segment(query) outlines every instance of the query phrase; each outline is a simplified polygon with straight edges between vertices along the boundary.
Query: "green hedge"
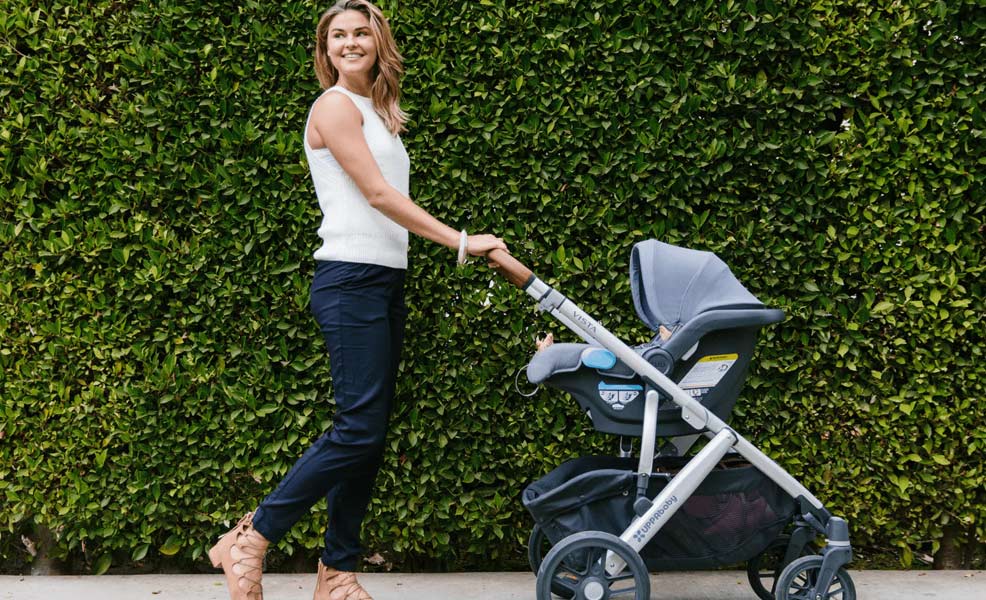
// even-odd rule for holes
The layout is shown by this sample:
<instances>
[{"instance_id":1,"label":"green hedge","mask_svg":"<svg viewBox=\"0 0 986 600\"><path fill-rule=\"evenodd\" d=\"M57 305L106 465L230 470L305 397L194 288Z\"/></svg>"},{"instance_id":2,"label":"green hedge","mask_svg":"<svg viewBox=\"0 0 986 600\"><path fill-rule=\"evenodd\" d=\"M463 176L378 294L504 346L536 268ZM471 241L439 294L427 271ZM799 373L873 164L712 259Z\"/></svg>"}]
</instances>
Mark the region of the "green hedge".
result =
<instances>
[{"instance_id":1,"label":"green hedge","mask_svg":"<svg viewBox=\"0 0 986 600\"><path fill-rule=\"evenodd\" d=\"M891 1L475 1L382 2L406 59L405 106L412 118L404 140L412 160L412 197L451 225L501 234L519 258L630 343L648 337L632 308L626 272L630 245L647 237L717 252L760 299L789 313L784 324L767 329L733 423L851 523L863 563L889 550L908 566L914 553L933 554L949 526L977 545L986 539L986 358L983 354L984 117L986 15L977 2ZM0 15L0 175L0 365L0 558L8 571L28 561L20 536L53 531L53 555L95 572L178 560L204 565L203 553L223 525L254 506L332 421L332 387L320 336L306 307L319 216L303 155L300 130L318 89L310 58L314 26L324 6L309 2L66 2L11 0ZM389 446L365 533L368 546L403 568L522 568L529 522L519 498L524 486L569 456L615 450L615 441L590 431L572 399L547 389L527 400L512 389L539 332L562 329L537 315L528 299L478 265L459 270L447 249L412 240L407 344ZM323 519L318 511L294 528L273 556L316 555Z\"/></svg>"}]
</instances>

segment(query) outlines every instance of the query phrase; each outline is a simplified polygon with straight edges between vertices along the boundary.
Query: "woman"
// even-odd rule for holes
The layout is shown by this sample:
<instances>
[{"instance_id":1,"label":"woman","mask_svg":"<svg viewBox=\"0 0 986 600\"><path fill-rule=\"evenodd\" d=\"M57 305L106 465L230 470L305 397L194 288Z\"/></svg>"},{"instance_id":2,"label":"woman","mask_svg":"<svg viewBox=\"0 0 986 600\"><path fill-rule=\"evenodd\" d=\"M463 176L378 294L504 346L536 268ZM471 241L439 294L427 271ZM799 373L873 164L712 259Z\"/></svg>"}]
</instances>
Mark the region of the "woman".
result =
<instances>
[{"instance_id":1,"label":"woman","mask_svg":"<svg viewBox=\"0 0 986 600\"><path fill-rule=\"evenodd\" d=\"M403 64L383 13L365 0L341 0L326 12L318 23L315 57L316 73L325 90L313 105L304 134L304 145L323 218L318 232L323 244L313 255L318 262L311 290L311 306L328 348L336 405L333 428L311 446L255 512L246 515L208 552L215 567L223 567L233 600L262 599L262 560L269 543L276 543L322 496L328 499L329 521L315 589L315 600L370 600L354 575L360 550L359 535L381 459L401 352L405 314L404 287L409 231L457 250L459 259L507 247L494 235L467 235L440 222L408 198L409 161L399 136L407 117L399 108L399 81Z\"/></svg>"}]
</instances>

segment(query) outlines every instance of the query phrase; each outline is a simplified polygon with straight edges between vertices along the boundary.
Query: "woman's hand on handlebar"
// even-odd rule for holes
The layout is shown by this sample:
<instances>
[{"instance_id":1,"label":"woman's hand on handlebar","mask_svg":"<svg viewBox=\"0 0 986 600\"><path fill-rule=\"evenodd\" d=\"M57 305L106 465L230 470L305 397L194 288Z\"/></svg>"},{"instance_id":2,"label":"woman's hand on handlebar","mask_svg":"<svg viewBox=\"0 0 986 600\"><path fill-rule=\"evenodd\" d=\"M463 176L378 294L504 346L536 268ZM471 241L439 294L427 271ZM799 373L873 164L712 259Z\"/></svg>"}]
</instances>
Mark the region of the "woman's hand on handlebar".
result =
<instances>
[{"instance_id":1,"label":"woman's hand on handlebar","mask_svg":"<svg viewBox=\"0 0 986 600\"><path fill-rule=\"evenodd\" d=\"M486 252L486 257L488 265L509 281L512 285L524 289L536 279L531 271L510 254L501 240L493 236L489 236L494 241ZM470 253L478 254L470 248Z\"/></svg>"},{"instance_id":2,"label":"woman's hand on handlebar","mask_svg":"<svg viewBox=\"0 0 986 600\"><path fill-rule=\"evenodd\" d=\"M506 245L502 239L491 234L479 234L475 235L469 235L467 241L467 253L473 256L483 256L492 250L497 249L508 251Z\"/></svg>"}]
</instances>

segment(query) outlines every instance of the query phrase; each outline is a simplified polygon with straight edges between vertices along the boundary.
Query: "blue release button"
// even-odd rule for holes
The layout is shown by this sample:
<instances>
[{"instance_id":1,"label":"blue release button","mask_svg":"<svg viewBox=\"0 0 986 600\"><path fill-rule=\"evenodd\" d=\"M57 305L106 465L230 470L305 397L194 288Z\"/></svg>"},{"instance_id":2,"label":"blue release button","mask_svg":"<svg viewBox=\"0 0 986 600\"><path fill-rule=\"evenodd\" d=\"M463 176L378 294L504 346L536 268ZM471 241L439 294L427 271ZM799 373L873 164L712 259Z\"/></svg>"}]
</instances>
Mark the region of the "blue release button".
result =
<instances>
[{"instance_id":1,"label":"blue release button","mask_svg":"<svg viewBox=\"0 0 986 600\"><path fill-rule=\"evenodd\" d=\"M589 348L584 350L581 356L581 360L582 364L588 367L596 369L611 369L616 363L616 358L614 354L608 350L600 348Z\"/></svg>"}]
</instances>

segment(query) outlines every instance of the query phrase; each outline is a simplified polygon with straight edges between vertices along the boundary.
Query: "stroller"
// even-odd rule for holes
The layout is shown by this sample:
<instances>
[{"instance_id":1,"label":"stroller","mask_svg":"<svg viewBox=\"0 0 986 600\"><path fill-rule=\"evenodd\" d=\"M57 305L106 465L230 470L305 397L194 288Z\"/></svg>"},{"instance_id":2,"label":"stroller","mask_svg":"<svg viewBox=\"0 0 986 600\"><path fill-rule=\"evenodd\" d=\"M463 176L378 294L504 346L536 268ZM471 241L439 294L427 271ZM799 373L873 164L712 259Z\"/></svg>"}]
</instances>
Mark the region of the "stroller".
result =
<instances>
[{"instance_id":1,"label":"stroller","mask_svg":"<svg viewBox=\"0 0 986 600\"><path fill-rule=\"evenodd\" d=\"M787 472L726 424L745 378L759 328L783 320L784 312L767 308L740 283L716 255L649 240L633 246L630 272L633 301L638 315L657 334L651 342L631 348L503 250L488 255L495 268L587 343L579 344L556 343L537 353L526 368L529 381L566 390L587 414L596 430L620 436L619 456L588 456L567 461L523 490L523 503L535 520L528 550L531 567L537 574L537 599L549 600L553 594L565 599L594 600L617 598L649 599L650 571L715 568L745 562L753 591L764 600L856 600L854 584L844 567L852 558L847 521L831 515L819 500ZM709 440L693 457L685 458L686 452L703 436ZM640 437L640 451L635 459L625 440ZM820 551L813 542L820 533L828 539Z\"/></svg>"}]
</instances>

